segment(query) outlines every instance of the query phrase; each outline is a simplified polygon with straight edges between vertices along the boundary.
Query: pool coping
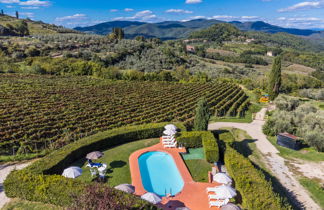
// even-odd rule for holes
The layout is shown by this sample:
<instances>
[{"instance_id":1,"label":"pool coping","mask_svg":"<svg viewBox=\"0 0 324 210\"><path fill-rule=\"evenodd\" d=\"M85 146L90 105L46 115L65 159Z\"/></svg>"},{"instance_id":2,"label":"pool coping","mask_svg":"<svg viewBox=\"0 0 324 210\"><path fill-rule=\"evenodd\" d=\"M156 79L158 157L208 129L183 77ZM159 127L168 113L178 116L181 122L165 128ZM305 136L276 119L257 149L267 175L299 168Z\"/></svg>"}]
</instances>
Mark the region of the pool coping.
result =
<instances>
[{"instance_id":1,"label":"pool coping","mask_svg":"<svg viewBox=\"0 0 324 210\"><path fill-rule=\"evenodd\" d=\"M174 209L178 206L173 206L174 208L167 206L168 202L173 201L177 201L183 204L192 210L219 209L215 207L209 208L209 201L208 196L206 192L206 187L215 187L221 184L215 183L209 183L195 182L192 177L180 153L186 153L186 148L164 148L161 141L158 144L142 149L136 151L131 154L129 158L129 163L131 175L132 185L135 186L135 195L141 196L147 192L144 188L141 177L138 159L144 153L157 151L160 152L164 152L168 154L172 157L181 176L183 180L184 185L181 191L171 198L163 197L161 202L158 206L163 209Z\"/></svg>"}]
</instances>

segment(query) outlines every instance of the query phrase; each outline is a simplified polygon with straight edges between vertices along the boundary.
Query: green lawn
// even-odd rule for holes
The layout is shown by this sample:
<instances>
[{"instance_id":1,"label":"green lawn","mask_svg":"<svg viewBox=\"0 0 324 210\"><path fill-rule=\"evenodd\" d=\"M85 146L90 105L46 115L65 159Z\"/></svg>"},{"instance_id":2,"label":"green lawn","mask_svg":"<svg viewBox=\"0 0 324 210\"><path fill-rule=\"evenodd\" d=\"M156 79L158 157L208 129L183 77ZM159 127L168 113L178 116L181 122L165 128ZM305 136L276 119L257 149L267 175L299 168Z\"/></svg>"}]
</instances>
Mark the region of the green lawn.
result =
<instances>
[{"instance_id":1,"label":"green lawn","mask_svg":"<svg viewBox=\"0 0 324 210\"><path fill-rule=\"evenodd\" d=\"M251 123L253 120L253 113L256 113L260 111L262 107L262 105L256 104L252 104L249 109L245 114L245 116L241 118L237 117L227 117L229 116L220 117L212 116L210 120L210 122L228 122L245 123Z\"/></svg>"},{"instance_id":2,"label":"green lawn","mask_svg":"<svg viewBox=\"0 0 324 210\"><path fill-rule=\"evenodd\" d=\"M323 186L319 186L321 185L317 182L311 179L305 178L303 178L299 180L302 185L310 192L312 198L320 205L323 210L324 208L324 190Z\"/></svg>"},{"instance_id":3,"label":"green lawn","mask_svg":"<svg viewBox=\"0 0 324 210\"><path fill-rule=\"evenodd\" d=\"M300 159L309 161L313 161L317 162L320 161L324 161L324 153L322 152L318 152L313 148L312 147L306 148L299 150L296 151L296 150L289 149L285 147L279 146L276 142L276 137L272 137L268 136L268 140L279 150L281 156L282 156L289 159Z\"/></svg>"},{"instance_id":4,"label":"green lawn","mask_svg":"<svg viewBox=\"0 0 324 210\"><path fill-rule=\"evenodd\" d=\"M54 206L55 205L46 204L38 202L34 202L23 200L17 199L13 199L2 208L2 210L45 210L43 209L50 210L62 210L65 208Z\"/></svg>"},{"instance_id":5,"label":"green lawn","mask_svg":"<svg viewBox=\"0 0 324 210\"><path fill-rule=\"evenodd\" d=\"M200 148L190 148L187 150L187 154L182 154L183 159L186 160L201 159L205 159L205 156L203 148L202 147Z\"/></svg>"},{"instance_id":6,"label":"green lawn","mask_svg":"<svg viewBox=\"0 0 324 210\"><path fill-rule=\"evenodd\" d=\"M194 159L190 160L184 160L187 166L194 181L199 182L208 182L208 171L212 171L211 170L212 165L205 160L203 159Z\"/></svg>"},{"instance_id":7,"label":"green lawn","mask_svg":"<svg viewBox=\"0 0 324 210\"><path fill-rule=\"evenodd\" d=\"M104 151L104 156L98 160L93 162L99 162L108 164L107 177L107 184L110 186L115 186L124 183L131 183L131 177L129 167L129 156L134 152L140 149L148 147L157 144L159 141L159 139L147 139L145 140L141 140L124 144ZM89 168L85 167L86 163L86 159L82 159L71 165L78 166L82 167L83 171L82 175L76 179L80 179L86 182L91 182L92 180Z\"/></svg>"}]
</instances>

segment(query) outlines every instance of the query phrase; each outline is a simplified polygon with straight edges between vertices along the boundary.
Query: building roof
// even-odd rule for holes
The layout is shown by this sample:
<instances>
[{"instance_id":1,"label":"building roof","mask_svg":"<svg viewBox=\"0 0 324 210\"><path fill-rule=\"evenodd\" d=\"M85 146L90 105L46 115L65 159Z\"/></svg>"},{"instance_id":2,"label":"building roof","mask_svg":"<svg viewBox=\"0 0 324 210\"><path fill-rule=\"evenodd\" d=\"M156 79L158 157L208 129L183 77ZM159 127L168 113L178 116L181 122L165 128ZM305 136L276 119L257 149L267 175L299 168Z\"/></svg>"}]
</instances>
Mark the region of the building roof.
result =
<instances>
[{"instance_id":1,"label":"building roof","mask_svg":"<svg viewBox=\"0 0 324 210\"><path fill-rule=\"evenodd\" d=\"M283 136L296 140L298 139L298 137L293 135L286 132L282 133L280 133L277 135Z\"/></svg>"}]
</instances>

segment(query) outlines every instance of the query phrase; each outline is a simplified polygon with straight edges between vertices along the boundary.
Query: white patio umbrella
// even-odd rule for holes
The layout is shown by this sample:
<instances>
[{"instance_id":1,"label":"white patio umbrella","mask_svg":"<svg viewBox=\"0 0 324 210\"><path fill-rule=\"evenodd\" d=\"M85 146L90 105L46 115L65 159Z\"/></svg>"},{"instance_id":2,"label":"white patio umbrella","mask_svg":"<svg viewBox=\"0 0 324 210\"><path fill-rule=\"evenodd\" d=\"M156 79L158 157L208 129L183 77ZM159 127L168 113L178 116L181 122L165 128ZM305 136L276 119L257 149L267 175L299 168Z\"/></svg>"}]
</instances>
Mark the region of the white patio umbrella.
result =
<instances>
[{"instance_id":1,"label":"white patio umbrella","mask_svg":"<svg viewBox=\"0 0 324 210\"><path fill-rule=\"evenodd\" d=\"M221 210L240 210L242 209L238 206L232 203L229 203L221 207Z\"/></svg>"},{"instance_id":2,"label":"white patio umbrella","mask_svg":"<svg viewBox=\"0 0 324 210\"><path fill-rule=\"evenodd\" d=\"M174 130L166 130L162 132L164 133L163 134L170 136L174 135L178 132Z\"/></svg>"},{"instance_id":3,"label":"white patio umbrella","mask_svg":"<svg viewBox=\"0 0 324 210\"><path fill-rule=\"evenodd\" d=\"M63 171L62 176L66 177L67 178L75 178L81 175L82 173L82 169L79 167L73 166L68 168L67 168Z\"/></svg>"},{"instance_id":4,"label":"white patio umbrella","mask_svg":"<svg viewBox=\"0 0 324 210\"><path fill-rule=\"evenodd\" d=\"M191 210L187 207L179 207L174 210Z\"/></svg>"},{"instance_id":5,"label":"white patio umbrella","mask_svg":"<svg viewBox=\"0 0 324 210\"><path fill-rule=\"evenodd\" d=\"M222 186L216 187L215 191L214 191L218 198L219 199L227 199L235 197L237 194L236 195L236 190L233 188L229 186L223 185Z\"/></svg>"},{"instance_id":6,"label":"white patio umbrella","mask_svg":"<svg viewBox=\"0 0 324 210\"><path fill-rule=\"evenodd\" d=\"M133 185L127 184L121 184L119 185L114 187L114 188L127 193L133 194L135 191L135 187Z\"/></svg>"},{"instance_id":7,"label":"white patio umbrella","mask_svg":"<svg viewBox=\"0 0 324 210\"><path fill-rule=\"evenodd\" d=\"M142 199L147 201L153 204L156 204L162 201L161 197L157 195L156 194L151 192L148 192L144 194L141 197Z\"/></svg>"},{"instance_id":8,"label":"white patio umbrella","mask_svg":"<svg viewBox=\"0 0 324 210\"><path fill-rule=\"evenodd\" d=\"M213 176L213 181L223 184L227 184L225 185L232 183L232 180L227 174L223 173L217 173L217 174Z\"/></svg>"},{"instance_id":9,"label":"white patio umbrella","mask_svg":"<svg viewBox=\"0 0 324 210\"><path fill-rule=\"evenodd\" d=\"M176 131L177 129L177 127L176 126L172 124L169 124L164 127L166 131L167 130L172 130Z\"/></svg>"}]
</instances>

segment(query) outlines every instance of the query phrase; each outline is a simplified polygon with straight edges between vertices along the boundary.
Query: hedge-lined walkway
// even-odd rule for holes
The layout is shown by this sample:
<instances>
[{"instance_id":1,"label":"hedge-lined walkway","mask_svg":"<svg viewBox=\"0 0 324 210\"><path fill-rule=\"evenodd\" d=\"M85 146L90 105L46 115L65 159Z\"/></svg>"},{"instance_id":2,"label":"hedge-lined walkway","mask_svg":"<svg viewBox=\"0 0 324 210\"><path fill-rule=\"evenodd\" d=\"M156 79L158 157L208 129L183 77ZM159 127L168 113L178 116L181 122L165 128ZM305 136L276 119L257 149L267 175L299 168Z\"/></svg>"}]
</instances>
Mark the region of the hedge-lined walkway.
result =
<instances>
[{"instance_id":1,"label":"hedge-lined walkway","mask_svg":"<svg viewBox=\"0 0 324 210\"><path fill-rule=\"evenodd\" d=\"M263 155L266 159L267 165L272 172L284 187L290 191L303 206L307 209L315 209L313 210L321 209L317 203L312 199L304 188L298 181L290 170L285 163L285 159L278 154L279 152L267 139L266 135L262 131L262 126L266 123L262 120L267 109L263 108L256 116L263 116L263 117L253 121L252 123L229 123L223 122L217 123L213 123L209 125L209 130L217 130L221 128L227 127L231 127L240 129L245 130L253 139L257 139L255 143L258 149Z\"/></svg>"},{"instance_id":2,"label":"hedge-lined walkway","mask_svg":"<svg viewBox=\"0 0 324 210\"><path fill-rule=\"evenodd\" d=\"M183 204L192 210L206 210L210 209L209 204L208 194L206 192L206 187L214 187L218 185L217 183L207 183L195 182L192 178L189 171L182 158L180 154L181 152L185 152L185 149L181 149L175 148L168 149L164 148L161 142L160 143L150 147L143 149L137 151L132 154L129 159L132 181L132 185L134 185L136 190L135 194L140 196L146 192L142 184L138 161L139 156L145 152L158 151L165 152L172 156L181 175L184 182L184 186L181 192L175 196L169 199L163 197L161 204L158 206L164 209L174 210L177 207L183 207ZM220 208L213 207L212 209L216 210Z\"/></svg>"}]
</instances>

